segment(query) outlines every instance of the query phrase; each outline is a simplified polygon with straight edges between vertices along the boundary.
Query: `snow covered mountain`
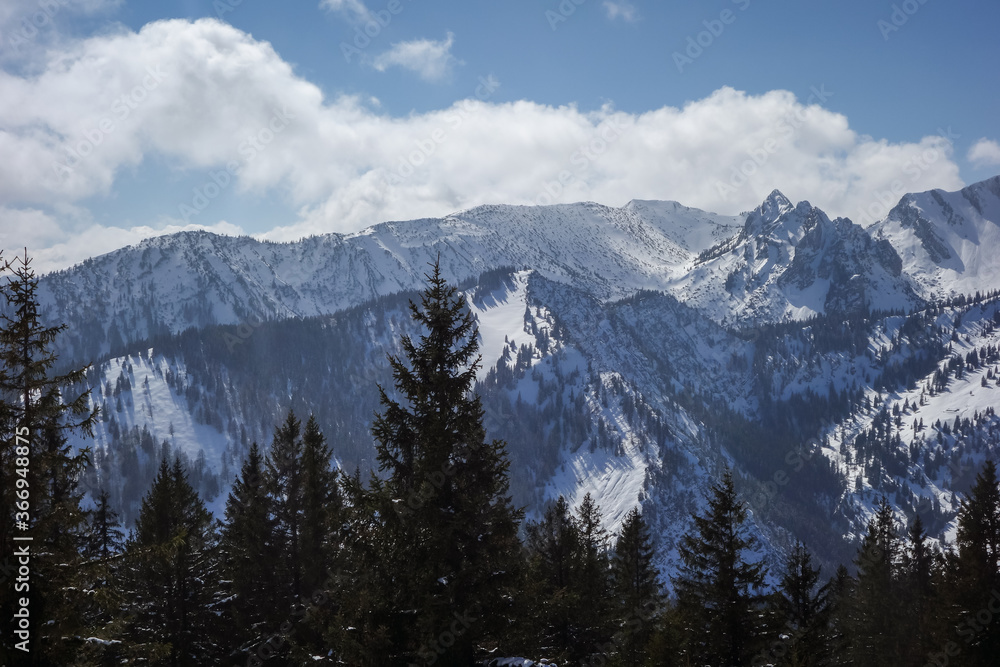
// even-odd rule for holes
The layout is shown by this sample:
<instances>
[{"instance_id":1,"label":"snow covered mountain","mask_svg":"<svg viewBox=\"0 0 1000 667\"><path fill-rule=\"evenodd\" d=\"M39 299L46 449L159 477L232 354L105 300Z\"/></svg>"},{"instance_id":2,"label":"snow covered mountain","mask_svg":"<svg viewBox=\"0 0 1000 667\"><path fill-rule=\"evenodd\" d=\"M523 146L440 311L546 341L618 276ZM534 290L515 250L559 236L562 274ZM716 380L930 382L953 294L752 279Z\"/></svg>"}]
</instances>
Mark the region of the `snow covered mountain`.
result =
<instances>
[{"instance_id":1,"label":"snow covered mountain","mask_svg":"<svg viewBox=\"0 0 1000 667\"><path fill-rule=\"evenodd\" d=\"M154 335L177 333L189 327L329 314L387 294L419 288L428 264L440 254L444 274L454 280L467 279L502 266L529 267L555 279L571 282L604 299L624 297L642 288L661 289L701 251L737 232L741 219L686 208L674 202L632 202L620 209L589 203L540 207L510 206L483 206L440 219L383 223L352 235L329 234L283 245L193 231L154 238L45 276L40 289L50 317L72 323L66 349L74 355L97 355Z\"/></svg>"},{"instance_id":2,"label":"snow covered mountain","mask_svg":"<svg viewBox=\"0 0 1000 667\"><path fill-rule=\"evenodd\" d=\"M919 301L901 272L901 262L890 244L883 240L875 241L859 226L844 218L831 221L822 211L804 201L795 206L778 191L774 191L759 207L750 213L738 235L702 253L688 272L672 286L672 291L721 322L734 323L798 320L818 314L911 308Z\"/></svg>"},{"instance_id":3,"label":"snow covered mountain","mask_svg":"<svg viewBox=\"0 0 1000 667\"><path fill-rule=\"evenodd\" d=\"M739 489L750 504L764 559L775 559L793 539L804 539L828 564L848 561L879 494L889 495L901 521L919 514L935 538L951 536L956 502L982 461L1000 450L1000 422L993 413L1000 373L1000 256L991 252L1000 215L1000 177L953 193L906 195L887 218L867 230L775 192L744 217L717 216L671 202L634 201L619 209L585 203L546 207L484 206L437 220L386 223L349 236L329 235L286 245L190 233L152 239L41 278L47 318L70 324L66 360L98 362L87 378L102 412L88 485L109 487L126 516L132 516L164 450L185 456L200 491L219 504L251 441L265 442L289 408L316 415L345 470L372 468L371 415L378 406L376 383L391 386L385 353L397 353L400 335L415 332L405 305L419 287L427 263L439 255L450 279L458 281L479 324L484 366L478 375L488 434L508 441L514 498L533 514L560 493L575 503L592 492L612 531L633 505L641 504L656 533L667 572L675 565L677 542L724 464L736 469Z\"/></svg>"},{"instance_id":4,"label":"snow covered mountain","mask_svg":"<svg viewBox=\"0 0 1000 667\"><path fill-rule=\"evenodd\" d=\"M951 193L938 190L905 195L886 217L868 228L872 237L892 244L902 261L902 270L922 297L929 298L987 291L1000 287L1000 262L997 257L997 249L1000 245L1000 175Z\"/></svg>"}]
</instances>

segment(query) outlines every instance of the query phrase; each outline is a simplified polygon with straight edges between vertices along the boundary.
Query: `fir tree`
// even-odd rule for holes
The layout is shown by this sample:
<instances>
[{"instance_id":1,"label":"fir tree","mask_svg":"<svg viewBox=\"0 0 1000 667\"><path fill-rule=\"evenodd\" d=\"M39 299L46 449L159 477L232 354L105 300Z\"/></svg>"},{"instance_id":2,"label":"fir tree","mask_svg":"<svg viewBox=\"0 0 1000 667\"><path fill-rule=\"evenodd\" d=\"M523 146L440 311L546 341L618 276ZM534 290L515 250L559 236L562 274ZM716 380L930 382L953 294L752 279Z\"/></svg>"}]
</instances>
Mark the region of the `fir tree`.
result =
<instances>
[{"instance_id":1,"label":"fir tree","mask_svg":"<svg viewBox=\"0 0 1000 667\"><path fill-rule=\"evenodd\" d=\"M856 581L850 574L845 565L839 565L835 574L829 582L829 592L828 597L830 612L830 619L827 640L827 650L831 658L829 662L833 664L845 664L849 659L851 636L851 621L853 609L853 598L856 587Z\"/></svg>"},{"instance_id":2,"label":"fir tree","mask_svg":"<svg viewBox=\"0 0 1000 667\"><path fill-rule=\"evenodd\" d=\"M96 502L96 506L90 515L90 525L84 548L84 554L87 558L96 559L108 559L120 552L124 543L124 534L120 526L121 522L118 513L111 508L108 491L102 488L99 492Z\"/></svg>"},{"instance_id":3,"label":"fir tree","mask_svg":"<svg viewBox=\"0 0 1000 667\"><path fill-rule=\"evenodd\" d=\"M264 478L275 527L279 581L278 597L274 600L278 608L287 611L302 597L302 560L300 556L303 503L302 492L303 488L301 423L290 410L283 424L275 429L271 449L266 458Z\"/></svg>"},{"instance_id":4,"label":"fir tree","mask_svg":"<svg viewBox=\"0 0 1000 667\"><path fill-rule=\"evenodd\" d=\"M906 547L902 554L901 565L903 623L902 636L911 638L910 642L904 642L906 663L919 664L936 648L946 643L944 625L936 618L941 611L938 591L942 558L939 551L932 549L921 519L917 514L908 531Z\"/></svg>"},{"instance_id":5,"label":"fir tree","mask_svg":"<svg viewBox=\"0 0 1000 667\"><path fill-rule=\"evenodd\" d=\"M731 472L727 470L721 482L713 486L706 516L694 516L696 534L683 537L679 549L682 562L678 575L673 580L686 633L686 648L695 664L732 665L746 664L759 648L761 636L758 620L765 573L764 564L746 562L744 552L756 548L757 542L746 527L747 511L737 497Z\"/></svg>"},{"instance_id":6,"label":"fir tree","mask_svg":"<svg viewBox=\"0 0 1000 667\"><path fill-rule=\"evenodd\" d=\"M869 523L855 562L858 572L853 598L850 618L851 656L855 665L873 665L898 664L901 658L902 648L900 644L899 626L901 621L897 594L899 590L898 569L901 545L897 534L894 512L884 495Z\"/></svg>"},{"instance_id":7,"label":"fir tree","mask_svg":"<svg viewBox=\"0 0 1000 667\"><path fill-rule=\"evenodd\" d=\"M89 392L77 389L86 377L87 368L51 375L57 359L52 349L56 338L67 326L47 326L40 321L37 293L38 283L26 251L12 266L0 258L0 274L11 271L0 279L0 293L7 304L0 315L0 432L6 434L0 441L0 499L4 506L0 518L0 544L12 545L14 534L32 537L32 579L28 595L34 632L30 645L39 664L63 664L69 661L78 646L88 602L84 596L87 583L82 572L81 550L87 526L86 514L81 507L80 476L88 460L88 449L74 453L67 443L66 433L76 431L91 436L98 410L89 406ZM13 586L0 587L0 615L12 619L15 593ZM0 644L12 652L15 635L5 631Z\"/></svg>"},{"instance_id":8,"label":"fir tree","mask_svg":"<svg viewBox=\"0 0 1000 667\"><path fill-rule=\"evenodd\" d=\"M534 648L552 655L557 659L568 659L571 650L579 645L577 617L581 606L576 578L578 574L577 561L581 543L578 525L571 513L569 505L562 495L547 509L541 521L528 523L526 527L527 547L529 558L531 597L537 601L529 613L530 618L529 631L535 639Z\"/></svg>"},{"instance_id":9,"label":"fir tree","mask_svg":"<svg viewBox=\"0 0 1000 667\"><path fill-rule=\"evenodd\" d=\"M772 598L778 619L781 624L780 633L788 638L783 641L782 650L773 652L780 655L778 664L790 667L804 667L824 664L827 647L827 632L830 610L828 598L830 584L818 585L820 570L812 565L812 556L802 543L796 543L788 557L779 587Z\"/></svg>"},{"instance_id":10,"label":"fir tree","mask_svg":"<svg viewBox=\"0 0 1000 667\"><path fill-rule=\"evenodd\" d=\"M611 561L611 577L614 605L615 632L613 642L624 666L635 667L645 664L648 656L648 646L653 635L658 613L662 605L661 584L658 571L653 563L654 553L648 528L638 508L633 508L626 516L617 539Z\"/></svg>"},{"instance_id":11,"label":"fir tree","mask_svg":"<svg viewBox=\"0 0 1000 667\"><path fill-rule=\"evenodd\" d=\"M508 462L503 441L486 441L481 401L472 391L479 365L477 329L463 297L441 275L440 265L435 263L419 304L409 304L413 319L426 330L417 342L405 335L400 342L407 361L389 356L396 390L405 402L394 400L379 386L383 412L376 417L372 428L380 467L389 477L372 491L382 496L374 503L382 508L397 507L394 518L380 510L384 529L392 535L385 564L414 564L385 578L396 589L393 594L413 623L401 614L394 620L404 628L401 651L392 659L417 660L424 663L469 665L477 654L496 649L513 623L512 587L518 579L519 551L517 531L521 513L513 508L509 495ZM442 650L437 641L459 618L461 622L452 646Z\"/></svg>"},{"instance_id":12,"label":"fir tree","mask_svg":"<svg viewBox=\"0 0 1000 667\"><path fill-rule=\"evenodd\" d=\"M981 610L995 608L995 597L1000 589L1000 486L994 461L988 460L977 476L974 484L959 509L956 545L958 552L954 565L953 605L958 611L957 618L953 619L966 647L961 652L965 663L973 666L994 664L996 656L1000 654L1000 622L983 623L980 614Z\"/></svg>"},{"instance_id":13,"label":"fir tree","mask_svg":"<svg viewBox=\"0 0 1000 667\"><path fill-rule=\"evenodd\" d=\"M188 480L179 459L170 467L164 458L151 488L143 502L134 533L126 547L125 597L128 602L126 637L129 657L133 660L141 658L155 664L177 667L208 664L218 658L215 614L210 610L216 599L215 583L220 577L213 561L213 533L210 515Z\"/></svg>"},{"instance_id":14,"label":"fir tree","mask_svg":"<svg viewBox=\"0 0 1000 667\"><path fill-rule=\"evenodd\" d=\"M302 519L300 552L303 565L303 583L305 590L311 593L321 588L328 576L330 567L336 564L339 523L342 503L335 473L331 466L332 452L314 417L310 416L304 428L302 462Z\"/></svg>"},{"instance_id":15,"label":"fir tree","mask_svg":"<svg viewBox=\"0 0 1000 667\"><path fill-rule=\"evenodd\" d=\"M224 581L228 583L228 600L222 609L232 634L226 643L231 651L248 649L255 639L266 631L268 621L277 622L281 610L274 608L277 597L276 567L279 560L276 530L269 499L264 488L263 458L256 442L253 442L247 457L227 499L225 510L225 521L221 530L219 549L220 567Z\"/></svg>"},{"instance_id":16,"label":"fir tree","mask_svg":"<svg viewBox=\"0 0 1000 667\"><path fill-rule=\"evenodd\" d=\"M89 513L89 527L84 540L83 555L86 561L82 569L88 590L87 595L89 601L83 619L88 639L76 652L74 665L109 665L121 664L123 657L123 647L119 638L123 635L123 619L120 613L123 602L119 582L122 571L122 553L125 541L119 515L111 507L109 495L105 489L101 489L96 500L96 508Z\"/></svg>"},{"instance_id":17,"label":"fir tree","mask_svg":"<svg viewBox=\"0 0 1000 667\"><path fill-rule=\"evenodd\" d=\"M574 584L578 591L579 608L577 645L570 658L575 661L583 660L592 655L603 652L603 648L608 644L611 635L610 622L610 584L609 538L602 524L601 511L588 492L575 512L579 539L578 552L576 556Z\"/></svg>"}]
</instances>

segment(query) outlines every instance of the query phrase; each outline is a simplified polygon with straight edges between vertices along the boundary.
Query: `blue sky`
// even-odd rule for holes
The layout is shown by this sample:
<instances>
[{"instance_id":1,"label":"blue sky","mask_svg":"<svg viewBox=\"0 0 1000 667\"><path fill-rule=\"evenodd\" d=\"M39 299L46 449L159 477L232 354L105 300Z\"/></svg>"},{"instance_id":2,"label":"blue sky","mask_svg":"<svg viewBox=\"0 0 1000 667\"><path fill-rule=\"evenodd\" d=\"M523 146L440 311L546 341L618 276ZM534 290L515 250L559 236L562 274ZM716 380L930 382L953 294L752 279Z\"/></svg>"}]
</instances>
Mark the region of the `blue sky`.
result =
<instances>
[{"instance_id":1,"label":"blue sky","mask_svg":"<svg viewBox=\"0 0 1000 667\"><path fill-rule=\"evenodd\" d=\"M751 208L774 188L865 224L884 214L892 197L935 187L951 189L1000 173L1000 92L994 66L1000 59L1000 5L994 2L908 2L719 0L701 3L583 0L464 2L413 0L319 0L281 5L254 0L159 2L91 0L11 0L0 15L0 245L33 247L43 268L58 268L154 234L195 227L288 240L315 233L352 232L379 221L445 214L483 203L545 204L589 199L618 207L633 198L668 199L728 214Z\"/></svg>"}]
</instances>

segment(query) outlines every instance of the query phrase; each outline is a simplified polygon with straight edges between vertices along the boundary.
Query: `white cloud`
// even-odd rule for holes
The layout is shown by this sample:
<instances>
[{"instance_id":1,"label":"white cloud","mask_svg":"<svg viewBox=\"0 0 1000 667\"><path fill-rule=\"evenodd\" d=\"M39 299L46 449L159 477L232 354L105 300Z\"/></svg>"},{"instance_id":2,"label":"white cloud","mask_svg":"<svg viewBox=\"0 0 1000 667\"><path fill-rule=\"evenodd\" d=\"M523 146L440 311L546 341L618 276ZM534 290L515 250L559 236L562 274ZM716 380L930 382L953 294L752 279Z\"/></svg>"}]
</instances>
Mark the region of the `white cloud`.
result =
<instances>
[{"instance_id":1,"label":"white cloud","mask_svg":"<svg viewBox=\"0 0 1000 667\"><path fill-rule=\"evenodd\" d=\"M638 19L638 15L636 7L631 3L626 0L620 0L616 1L606 0L603 4L609 19L613 20L620 18L627 22L632 22Z\"/></svg>"},{"instance_id":2,"label":"white cloud","mask_svg":"<svg viewBox=\"0 0 1000 667\"><path fill-rule=\"evenodd\" d=\"M980 168L1000 165L1000 144L996 141L985 138L981 138L970 148L967 154L967 159L975 166Z\"/></svg>"},{"instance_id":3,"label":"white cloud","mask_svg":"<svg viewBox=\"0 0 1000 667\"><path fill-rule=\"evenodd\" d=\"M87 15L110 11L119 7L124 0L4 0L0 5L0 59L15 59L29 57L35 51L53 42L58 36L58 26L82 14Z\"/></svg>"},{"instance_id":4,"label":"white cloud","mask_svg":"<svg viewBox=\"0 0 1000 667\"><path fill-rule=\"evenodd\" d=\"M219 174L231 162L240 169L228 186L234 193L278 191L298 214L298 221L264 234L279 241L330 231L349 232L377 222L440 215L484 203L524 204L591 200L618 206L633 198L673 200L725 214L753 208L775 187L794 200L807 199L830 214L857 218L886 192L963 187L949 140L940 136L896 144L854 132L843 115L801 102L787 90L751 95L725 87L679 108L668 106L643 113L625 113L608 106L594 111L522 101L499 103L488 100L497 81L470 86L467 98L444 109L394 118L360 96L325 99L318 87L296 75L270 46L222 22L173 20L151 23L137 33L125 30L88 39L51 52L37 74L20 76L0 71L0 156L0 206L19 211L46 211L49 217L8 226L0 216L0 230L16 230L6 247L19 247L24 230L50 229L33 244L46 250L52 262L79 258L74 249L103 250L130 242L142 231L98 228L91 239L86 213L54 214L100 195L115 195L116 175L155 155L180 173ZM179 205L192 203L190 197L162 214L175 220L150 225L159 231L184 223ZM53 169L74 153L83 154L71 171Z\"/></svg>"},{"instance_id":5,"label":"white cloud","mask_svg":"<svg viewBox=\"0 0 1000 667\"><path fill-rule=\"evenodd\" d=\"M367 22L374 19L373 15L362 0L321 0L320 7L327 10L346 14L348 18L357 22Z\"/></svg>"},{"instance_id":6,"label":"white cloud","mask_svg":"<svg viewBox=\"0 0 1000 667\"><path fill-rule=\"evenodd\" d=\"M147 238L185 231L204 230L220 234L239 235L247 233L240 227L225 221L209 225L187 224L164 218L159 224L134 226L129 228L110 227L75 217L81 211L74 211L68 216L54 216L37 209L0 207L0 246L6 259L27 249L37 273L42 273L67 267L87 259L140 241ZM14 233L7 233L3 229L12 229Z\"/></svg>"},{"instance_id":7,"label":"white cloud","mask_svg":"<svg viewBox=\"0 0 1000 667\"><path fill-rule=\"evenodd\" d=\"M450 31L445 40L439 41L424 39L396 43L387 51L373 58L372 64L378 71L383 72L390 67L397 66L414 71L424 80L435 82L443 80L448 77L456 61L450 52L453 44L454 36Z\"/></svg>"}]
</instances>

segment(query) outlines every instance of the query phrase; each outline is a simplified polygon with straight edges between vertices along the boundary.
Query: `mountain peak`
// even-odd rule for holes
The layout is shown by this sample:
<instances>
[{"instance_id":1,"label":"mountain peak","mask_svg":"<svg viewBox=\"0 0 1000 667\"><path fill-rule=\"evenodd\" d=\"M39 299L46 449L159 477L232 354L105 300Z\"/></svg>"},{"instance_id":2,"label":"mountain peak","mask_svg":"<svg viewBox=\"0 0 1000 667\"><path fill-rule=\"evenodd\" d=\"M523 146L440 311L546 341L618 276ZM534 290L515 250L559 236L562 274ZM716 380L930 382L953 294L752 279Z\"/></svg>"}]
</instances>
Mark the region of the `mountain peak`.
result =
<instances>
[{"instance_id":1,"label":"mountain peak","mask_svg":"<svg viewBox=\"0 0 1000 667\"><path fill-rule=\"evenodd\" d=\"M765 232L773 227L776 222L786 214L795 208L790 200L775 188L761 204L748 215L744 227L744 231L747 236L755 236Z\"/></svg>"},{"instance_id":2,"label":"mountain peak","mask_svg":"<svg viewBox=\"0 0 1000 667\"><path fill-rule=\"evenodd\" d=\"M779 211L778 215L785 210L792 208L792 203L779 189L774 189L765 199L759 208L766 210L771 209Z\"/></svg>"}]
</instances>

